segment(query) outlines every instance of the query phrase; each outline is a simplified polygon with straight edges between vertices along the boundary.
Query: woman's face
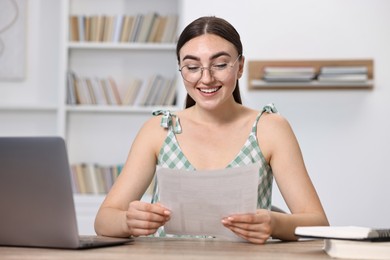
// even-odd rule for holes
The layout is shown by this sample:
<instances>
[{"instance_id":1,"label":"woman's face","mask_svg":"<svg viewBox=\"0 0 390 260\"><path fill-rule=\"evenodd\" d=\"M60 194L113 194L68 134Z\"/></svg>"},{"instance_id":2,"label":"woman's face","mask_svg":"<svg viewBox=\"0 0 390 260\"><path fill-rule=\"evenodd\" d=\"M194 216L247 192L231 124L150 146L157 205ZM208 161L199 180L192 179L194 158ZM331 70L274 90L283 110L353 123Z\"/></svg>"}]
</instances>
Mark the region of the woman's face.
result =
<instances>
[{"instance_id":1,"label":"woman's face","mask_svg":"<svg viewBox=\"0 0 390 260\"><path fill-rule=\"evenodd\" d=\"M189 41L181 48L179 53L180 57L180 67L186 89L189 95L193 98L197 105L210 109L216 108L228 101L235 102L232 94L235 88L237 79L241 77L243 69L244 59L240 58L233 44L222 38L213 34L204 34Z\"/></svg>"}]
</instances>

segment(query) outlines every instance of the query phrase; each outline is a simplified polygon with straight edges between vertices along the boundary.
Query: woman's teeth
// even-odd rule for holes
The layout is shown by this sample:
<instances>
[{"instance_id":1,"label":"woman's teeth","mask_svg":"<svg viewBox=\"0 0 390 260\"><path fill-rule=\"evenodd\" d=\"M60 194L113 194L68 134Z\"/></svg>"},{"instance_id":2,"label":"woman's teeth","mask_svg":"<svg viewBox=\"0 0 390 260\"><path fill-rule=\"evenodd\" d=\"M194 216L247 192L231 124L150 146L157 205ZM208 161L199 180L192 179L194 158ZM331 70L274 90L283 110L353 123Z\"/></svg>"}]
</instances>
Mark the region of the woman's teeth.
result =
<instances>
[{"instance_id":1,"label":"woman's teeth","mask_svg":"<svg viewBox=\"0 0 390 260\"><path fill-rule=\"evenodd\" d=\"M199 89L201 92L206 93L211 93L215 92L220 88L211 88L209 89Z\"/></svg>"}]
</instances>

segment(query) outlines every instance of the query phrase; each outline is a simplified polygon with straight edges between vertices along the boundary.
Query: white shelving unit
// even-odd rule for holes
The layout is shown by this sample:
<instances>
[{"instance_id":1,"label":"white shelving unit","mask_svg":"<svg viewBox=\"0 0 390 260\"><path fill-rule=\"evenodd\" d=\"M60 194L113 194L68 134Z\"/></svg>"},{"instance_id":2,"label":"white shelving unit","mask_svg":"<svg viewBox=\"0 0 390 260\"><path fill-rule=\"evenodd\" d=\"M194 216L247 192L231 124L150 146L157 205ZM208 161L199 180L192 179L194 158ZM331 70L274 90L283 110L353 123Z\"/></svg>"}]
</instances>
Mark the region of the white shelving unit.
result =
<instances>
[{"instance_id":1,"label":"white shelving unit","mask_svg":"<svg viewBox=\"0 0 390 260\"><path fill-rule=\"evenodd\" d=\"M132 78L146 80L155 73L171 78L178 75L175 53L175 43L144 43L76 42L69 41L69 16L74 15L135 15L141 13L156 12L162 15L179 14L179 0L169 0L165 1L153 0L142 1L130 0L63 0L62 4L63 16L62 20L63 42L61 58L61 83L60 102L58 112L58 133L66 139L70 163L96 163L108 165L122 164L125 160L132 142L139 129L156 107L109 106L93 105L69 105L65 103L66 97L66 74L68 70L74 71L77 75L85 77L113 77L122 92ZM93 223L98 207L104 199L104 195L81 195L75 194L75 200L80 232L82 234L93 234ZM167 109L176 109L174 106Z\"/></svg>"}]
</instances>

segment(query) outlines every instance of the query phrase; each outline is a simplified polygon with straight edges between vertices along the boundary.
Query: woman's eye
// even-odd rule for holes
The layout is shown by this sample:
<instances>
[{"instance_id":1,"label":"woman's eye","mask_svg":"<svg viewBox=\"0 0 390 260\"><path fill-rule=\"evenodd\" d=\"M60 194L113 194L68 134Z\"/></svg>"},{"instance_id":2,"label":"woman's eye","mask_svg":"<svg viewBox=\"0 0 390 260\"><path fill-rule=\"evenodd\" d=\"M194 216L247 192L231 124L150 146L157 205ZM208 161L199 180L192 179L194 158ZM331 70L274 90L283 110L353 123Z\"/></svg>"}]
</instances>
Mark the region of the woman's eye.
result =
<instances>
[{"instance_id":1,"label":"woman's eye","mask_svg":"<svg viewBox=\"0 0 390 260\"><path fill-rule=\"evenodd\" d=\"M200 67L199 66L195 66L191 65L192 66L188 66L186 67L188 71L192 72L196 72L199 71Z\"/></svg>"},{"instance_id":2,"label":"woman's eye","mask_svg":"<svg viewBox=\"0 0 390 260\"><path fill-rule=\"evenodd\" d=\"M227 67L227 63L220 63L218 64L211 65L213 66L211 67L215 70L222 70L226 68Z\"/></svg>"}]
</instances>

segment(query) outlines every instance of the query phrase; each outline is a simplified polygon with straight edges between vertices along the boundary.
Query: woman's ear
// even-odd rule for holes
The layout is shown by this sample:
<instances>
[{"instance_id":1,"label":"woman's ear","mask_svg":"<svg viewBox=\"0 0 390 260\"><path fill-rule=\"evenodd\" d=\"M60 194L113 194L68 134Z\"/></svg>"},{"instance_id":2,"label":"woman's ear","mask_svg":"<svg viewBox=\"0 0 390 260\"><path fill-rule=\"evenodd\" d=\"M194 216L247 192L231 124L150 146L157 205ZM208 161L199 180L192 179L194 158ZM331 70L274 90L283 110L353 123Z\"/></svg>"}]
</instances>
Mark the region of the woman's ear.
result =
<instances>
[{"instance_id":1,"label":"woman's ear","mask_svg":"<svg viewBox=\"0 0 390 260\"><path fill-rule=\"evenodd\" d=\"M242 55L239 61L239 65L238 78L241 78L242 74L243 74L245 61L245 57Z\"/></svg>"}]
</instances>

